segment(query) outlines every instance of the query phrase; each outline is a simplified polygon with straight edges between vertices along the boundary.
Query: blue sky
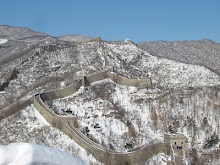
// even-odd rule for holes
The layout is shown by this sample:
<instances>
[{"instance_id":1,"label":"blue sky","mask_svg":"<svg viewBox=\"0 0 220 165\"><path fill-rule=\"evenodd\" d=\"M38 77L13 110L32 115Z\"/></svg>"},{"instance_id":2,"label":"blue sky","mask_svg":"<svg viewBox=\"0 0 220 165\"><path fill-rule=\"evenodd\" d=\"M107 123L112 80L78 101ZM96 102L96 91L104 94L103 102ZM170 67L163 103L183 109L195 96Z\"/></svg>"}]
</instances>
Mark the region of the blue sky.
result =
<instances>
[{"instance_id":1,"label":"blue sky","mask_svg":"<svg viewBox=\"0 0 220 165\"><path fill-rule=\"evenodd\" d=\"M0 25L7 25L23 27L24 26L36 31L44 32L50 35L57 36L72 34L79 34L97 37L100 37L104 40L123 40L127 37L135 42L144 41L167 40L167 41L182 40L197 40L205 38L208 38L216 42L220 43L220 0L34 0L0 0Z\"/></svg>"}]
</instances>

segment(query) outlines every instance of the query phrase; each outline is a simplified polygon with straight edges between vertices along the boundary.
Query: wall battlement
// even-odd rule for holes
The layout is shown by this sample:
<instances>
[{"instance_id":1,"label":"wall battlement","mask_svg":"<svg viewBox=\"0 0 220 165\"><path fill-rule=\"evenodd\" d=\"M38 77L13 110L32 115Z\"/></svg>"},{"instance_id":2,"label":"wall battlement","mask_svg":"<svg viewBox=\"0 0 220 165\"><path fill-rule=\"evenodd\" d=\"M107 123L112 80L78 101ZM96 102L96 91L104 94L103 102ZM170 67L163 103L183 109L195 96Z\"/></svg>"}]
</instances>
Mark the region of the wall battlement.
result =
<instances>
[{"instance_id":1,"label":"wall battlement","mask_svg":"<svg viewBox=\"0 0 220 165\"><path fill-rule=\"evenodd\" d=\"M82 82L82 86L87 86L94 82L108 78L115 82L116 83L120 85L130 86L134 86L140 88L152 88L152 82L150 77L148 77L140 79L133 79L125 77L120 76L113 72L111 72L115 69L108 67L106 71L105 71L88 76L78 76L77 79L78 80Z\"/></svg>"},{"instance_id":2,"label":"wall battlement","mask_svg":"<svg viewBox=\"0 0 220 165\"><path fill-rule=\"evenodd\" d=\"M178 164L183 164L183 163L182 159L186 157L187 157L186 148L186 137L184 135L177 133L165 133L164 136L164 146L165 152L166 154L171 156L172 161L175 161L177 163L178 160Z\"/></svg>"},{"instance_id":3,"label":"wall battlement","mask_svg":"<svg viewBox=\"0 0 220 165\"><path fill-rule=\"evenodd\" d=\"M74 117L65 117L59 116L50 108L45 104L45 101L49 101L60 98L66 97L76 92L82 85L85 86L89 85L94 82L108 78L109 78L116 83L121 85L134 86L141 88L152 88L151 78L139 79L132 79L120 76L110 71L113 71L113 67L109 67L107 70L99 73L88 76L80 76L75 80L73 84L63 89L48 92L35 95L33 101L34 106L39 112L50 124L56 128L60 129L62 131L90 153L99 161L105 164L109 164L113 165L120 164L137 164L142 163L159 153L163 152L163 143L153 144L149 146L145 146L139 149L135 149L131 152L117 152L113 150L104 147L98 144L91 140L87 137L81 132L77 128L77 119Z\"/></svg>"}]
</instances>

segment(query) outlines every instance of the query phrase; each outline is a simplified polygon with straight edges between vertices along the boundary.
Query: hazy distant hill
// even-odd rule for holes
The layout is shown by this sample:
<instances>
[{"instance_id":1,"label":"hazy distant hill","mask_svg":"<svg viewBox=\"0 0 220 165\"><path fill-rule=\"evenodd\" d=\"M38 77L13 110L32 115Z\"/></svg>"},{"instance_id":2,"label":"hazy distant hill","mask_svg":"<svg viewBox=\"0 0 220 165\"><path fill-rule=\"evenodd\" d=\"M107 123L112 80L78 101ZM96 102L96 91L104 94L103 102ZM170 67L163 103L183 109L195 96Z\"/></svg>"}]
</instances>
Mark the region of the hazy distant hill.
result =
<instances>
[{"instance_id":1,"label":"hazy distant hill","mask_svg":"<svg viewBox=\"0 0 220 165\"><path fill-rule=\"evenodd\" d=\"M38 32L35 32L28 28L24 27L14 27L6 25L2 25L1 27L0 25L0 38L14 39L18 40L16 39L21 39L29 37L44 37L48 36L47 34Z\"/></svg>"},{"instance_id":2,"label":"hazy distant hill","mask_svg":"<svg viewBox=\"0 0 220 165\"><path fill-rule=\"evenodd\" d=\"M142 49L148 52L153 55L166 58L180 61L186 63L203 65L213 70L219 74L220 74L220 44L212 41L208 39L202 39L204 40L192 41L177 41L171 42L163 41L143 42L138 43L138 46Z\"/></svg>"}]
</instances>

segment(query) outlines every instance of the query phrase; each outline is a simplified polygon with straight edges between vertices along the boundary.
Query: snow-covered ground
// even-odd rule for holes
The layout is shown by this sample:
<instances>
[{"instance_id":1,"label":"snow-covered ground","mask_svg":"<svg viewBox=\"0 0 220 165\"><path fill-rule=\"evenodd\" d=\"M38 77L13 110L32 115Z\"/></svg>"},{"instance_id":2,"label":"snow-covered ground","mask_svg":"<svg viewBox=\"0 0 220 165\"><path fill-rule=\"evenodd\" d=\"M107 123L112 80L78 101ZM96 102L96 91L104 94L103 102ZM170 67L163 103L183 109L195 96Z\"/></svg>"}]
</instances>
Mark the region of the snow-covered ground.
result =
<instances>
[{"instance_id":1,"label":"snow-covered ground","mask_svg":"<svg viewBox=\"0 0 220 165\"><path fill-rule=\"evenodd\" d=\"M202 66L196 65L186 64L169 60L165 59L159 59L158 57L150 56L149 58L145 58L142 65L146 67L147 69L145 70L151 70L150 74L154 83L165 87L178 87L178 88L191 86L192 87L198 87L209 86L220 85L220 80L218 75L217 74Z\"/></svg>"},{"instance_id":2,"label":"snow-covered ground","mask_svg":"<svg viewBox=\"0 0 220 165\"><path fill-rule=\"evenodd\" d=\"M0 145L0 164L3 165L9 165L7 164L14 165L27 165L38 164L57 165L65 164L68 165L81 165L85 164L82 161L75 157L71 155L60 150L49 147L44 146L35 144L23 143L12 143L6 146L2 145Z\"/></svg>"},{"instance_id":3,"label":"snow-covered ground","mask_svg":"<svg viewBox=\"0 0 220 165\"><path fill-rule=\"evenodd\" d=\"M86 88L82 87L74 94L66 98L60 99L53 101L53 106L54 110L63 115L73 115L78 117L78 121L79 129L86 135L93 140L107 147L120 151L126 151L130 149L129 145L131 144L134 148L139 146L146 145L163 140L163 135L164 131L168 131L170 125L175 131L183 133L188 139L188 149L195 148L202 151L208 139L219 134L219 115L217 110L220 106L219 98L220 94L219 88L211 87L206 87L200 88L167 90L157 89L138 89L135 87L129 87L116 84L108 78L91 84L92 85ZM219 145L219 143L215 143L214 148Z\"/></svg>"},{"instance_id":4,"label":"snow-covered ground","mask_svg":"<svg viewBox=\"0 0 220 165\"><path fill-rule=\"evenodd\" d=\"M171 160L172 159L168 156L162 153L160 154L159 154L153 157L146 162L146 165L167 165L167 162Z\"/></svg>"},{"instance_id":5,"label":"snow-covered ground","mask_svg":"<svg viewBox=\"0 0 220 165\"><path fill-rule=\"evenodd\" d=\"M104 44L109 51L107 58L109 60L108 62L126 75L139 77L143 77L148 75L152 78L152 82L158 86L167 87L178 87L178 88L190 86L197 87L218 85L220 84L220 80L218 75L206 68L202 66L197 65L187 64L150 55L150 54L142 50L135 45L131 43L123 42L125 43L117 44L112 43ZM131 71L135 69L135 72Z\"/></svg>"},{"instance_id":6,"label":"snow-covered ground","mask_svg":"<svg viewBox=\"0 0 220 165\"><path fill-rule=\"evenodd\" d=\"M8 40L6 39L0 39L0 45L8 42Z\"/></svg>"},{"instance_id":7,"label":"snow-covered ground","mask_svg":"<svg viewBox=\"0 0 220 165\"><path fill-rule=\"evenodd\" d=\"M62 88L71 83L76 75L86 74L85 75L103 70L103 63L114 66L117 73L126 77L139 78L150 75L155 89L145 89L141 90L133 87L120 86L115 84L109 80L92 84L88 89L82 88L73 96L53 102L58 111L62 109L66 110L70 109L73 115L78 117L79 129L99 143L110 148L120 151L128 151L131 143L134 147L149 144L156 139L160 142L163 137L163 133L170 124L178 131L182 132L189 138L189 148L198 148L202 150L203 145L211 136L215 134L219 135L219 124L218 120L219 116L218 112L220 104L219 100L219 87L211 88L220 84L219 76L202 66L186 64L153 56L142 50L132 43L127 40L123 43L117 42L101 42L102 46L97 42L77 44L69 48L52 52L43 52L37 54L35 49L17 59L1 65L0 74L2 84L8 81L15 68L19 72L16 79L10 81L4 91L0 93L0 107L22 99L18 97L25 96L27 91L31 94L28 97L43 91L49 91L55 89ZM38 116L33 107L29 107L24 110L6 119L0 121L0 144L8 144L12 142L26 142L35 143L57 148L70 153L81 159L87 164L94 162L92 158L88 156L86 151L77 146L71 139L58 130L51 127L48 123L44 123L42 119ZM189 97L183 98L178 94L184 93L184 90L189 90ZM103 58L103 51L108 52L106 58ZM58 84L52 85L47 83L52 81ZM20 52L13 48L12 53ZM24 50L20 45L19 50Z\"/></svg>"},{"instance_id":8,"label":"snow-covered ground","mask_svg":"<svg viewBox=\"0 0 220 165\"><path fill-rule=\"evenodd\" d=\"M0 121L0 144L7 145L11 143L23 142L42 145L54 148L59 149L72 155L80 159L86 164L97 164L95 165L101 164L96 161L94 157L82 148L66 135L58 129L51 127L47 121L43 118L35 108L31 105L15 114ZM1 160L1 155L0 158Z\"/></svg>"},{"instance_id":9,"label":"snow-covered ground","mask_svg":"<svg viewBox=\"0 0 220 165\"><path fill-rule=\"evenodd\" d=\"M78 117L78 121L79 129L90 138L103 145L109 148L114 149L118 151L126 151L133 148L140 146L146 145L150 145L151 143L160 142L163 140L163 136L162 132L153 130L151 128L153 124L150 119L150 115L149 106L145 107L145 104L139 104L140 100L148 99L152 99L162 94L158 90L150 89L138 89L135 87L129 87L115 84L111 79L105 79L91 84L91 86L86 89L82 87L74 94L66 98L53 101L53 106L54 110L61 114L65 111L69 111L74 116ZM66 112L65 115L70 115ZM133 146L129 146L130 143Z\"/></svg>"}]
</instances>

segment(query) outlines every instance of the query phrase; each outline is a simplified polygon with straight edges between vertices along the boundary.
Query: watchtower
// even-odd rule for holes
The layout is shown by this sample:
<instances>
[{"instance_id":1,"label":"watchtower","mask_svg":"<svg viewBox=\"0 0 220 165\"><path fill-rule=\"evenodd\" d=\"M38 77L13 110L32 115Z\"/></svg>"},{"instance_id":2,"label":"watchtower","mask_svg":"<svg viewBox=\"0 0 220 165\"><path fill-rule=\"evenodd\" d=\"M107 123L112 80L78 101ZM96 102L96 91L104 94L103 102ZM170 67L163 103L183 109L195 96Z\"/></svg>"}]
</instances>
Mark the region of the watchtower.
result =
<instances>
[{"instance_id":1,"label":"watchtower","mask_svg":"<svg viewBox=\"0 0 220 165\"><path fill-rule=\"evenodd\" d=\"M114 66L107 65L109 66L105 66L105 70L109 72L114 72Z\"/></svg>"},{"instance_id":2,"label":"watchtower","mask_svg":"<svg viewBox=\"0 0 220 165\"><path fill-rule=\"evenodd\" d=\"M164 136L164 146L165 152L166 154L171 156L172 160L175 154L176 159L179 158L183 159L183 157L187 157L187 155L186 150L187 152L186 143L186 137L184 135L177 133L165 133Z\"/></svg>"},{"instance_id":3,"label":"watchtower","mask_svg":"<svg viewBox=\"0 0 220 165\"><path fill-rule=\"evenodd\" d=\"M86 76L77 76L76 79L82 82L82 86L86 87Z\"/></svg>"},{"instance_id":4,"label":"watchtower","mask_svg":"<svg viewBox=\"0 0 220 165\"><path fill-rule=\"evenodd\" d=\"M140 82L140 86L142 87L145 87L152 88L152 84L151 77L145 77L147 78L143 78Z\"/></svg>"}]
</instances>

